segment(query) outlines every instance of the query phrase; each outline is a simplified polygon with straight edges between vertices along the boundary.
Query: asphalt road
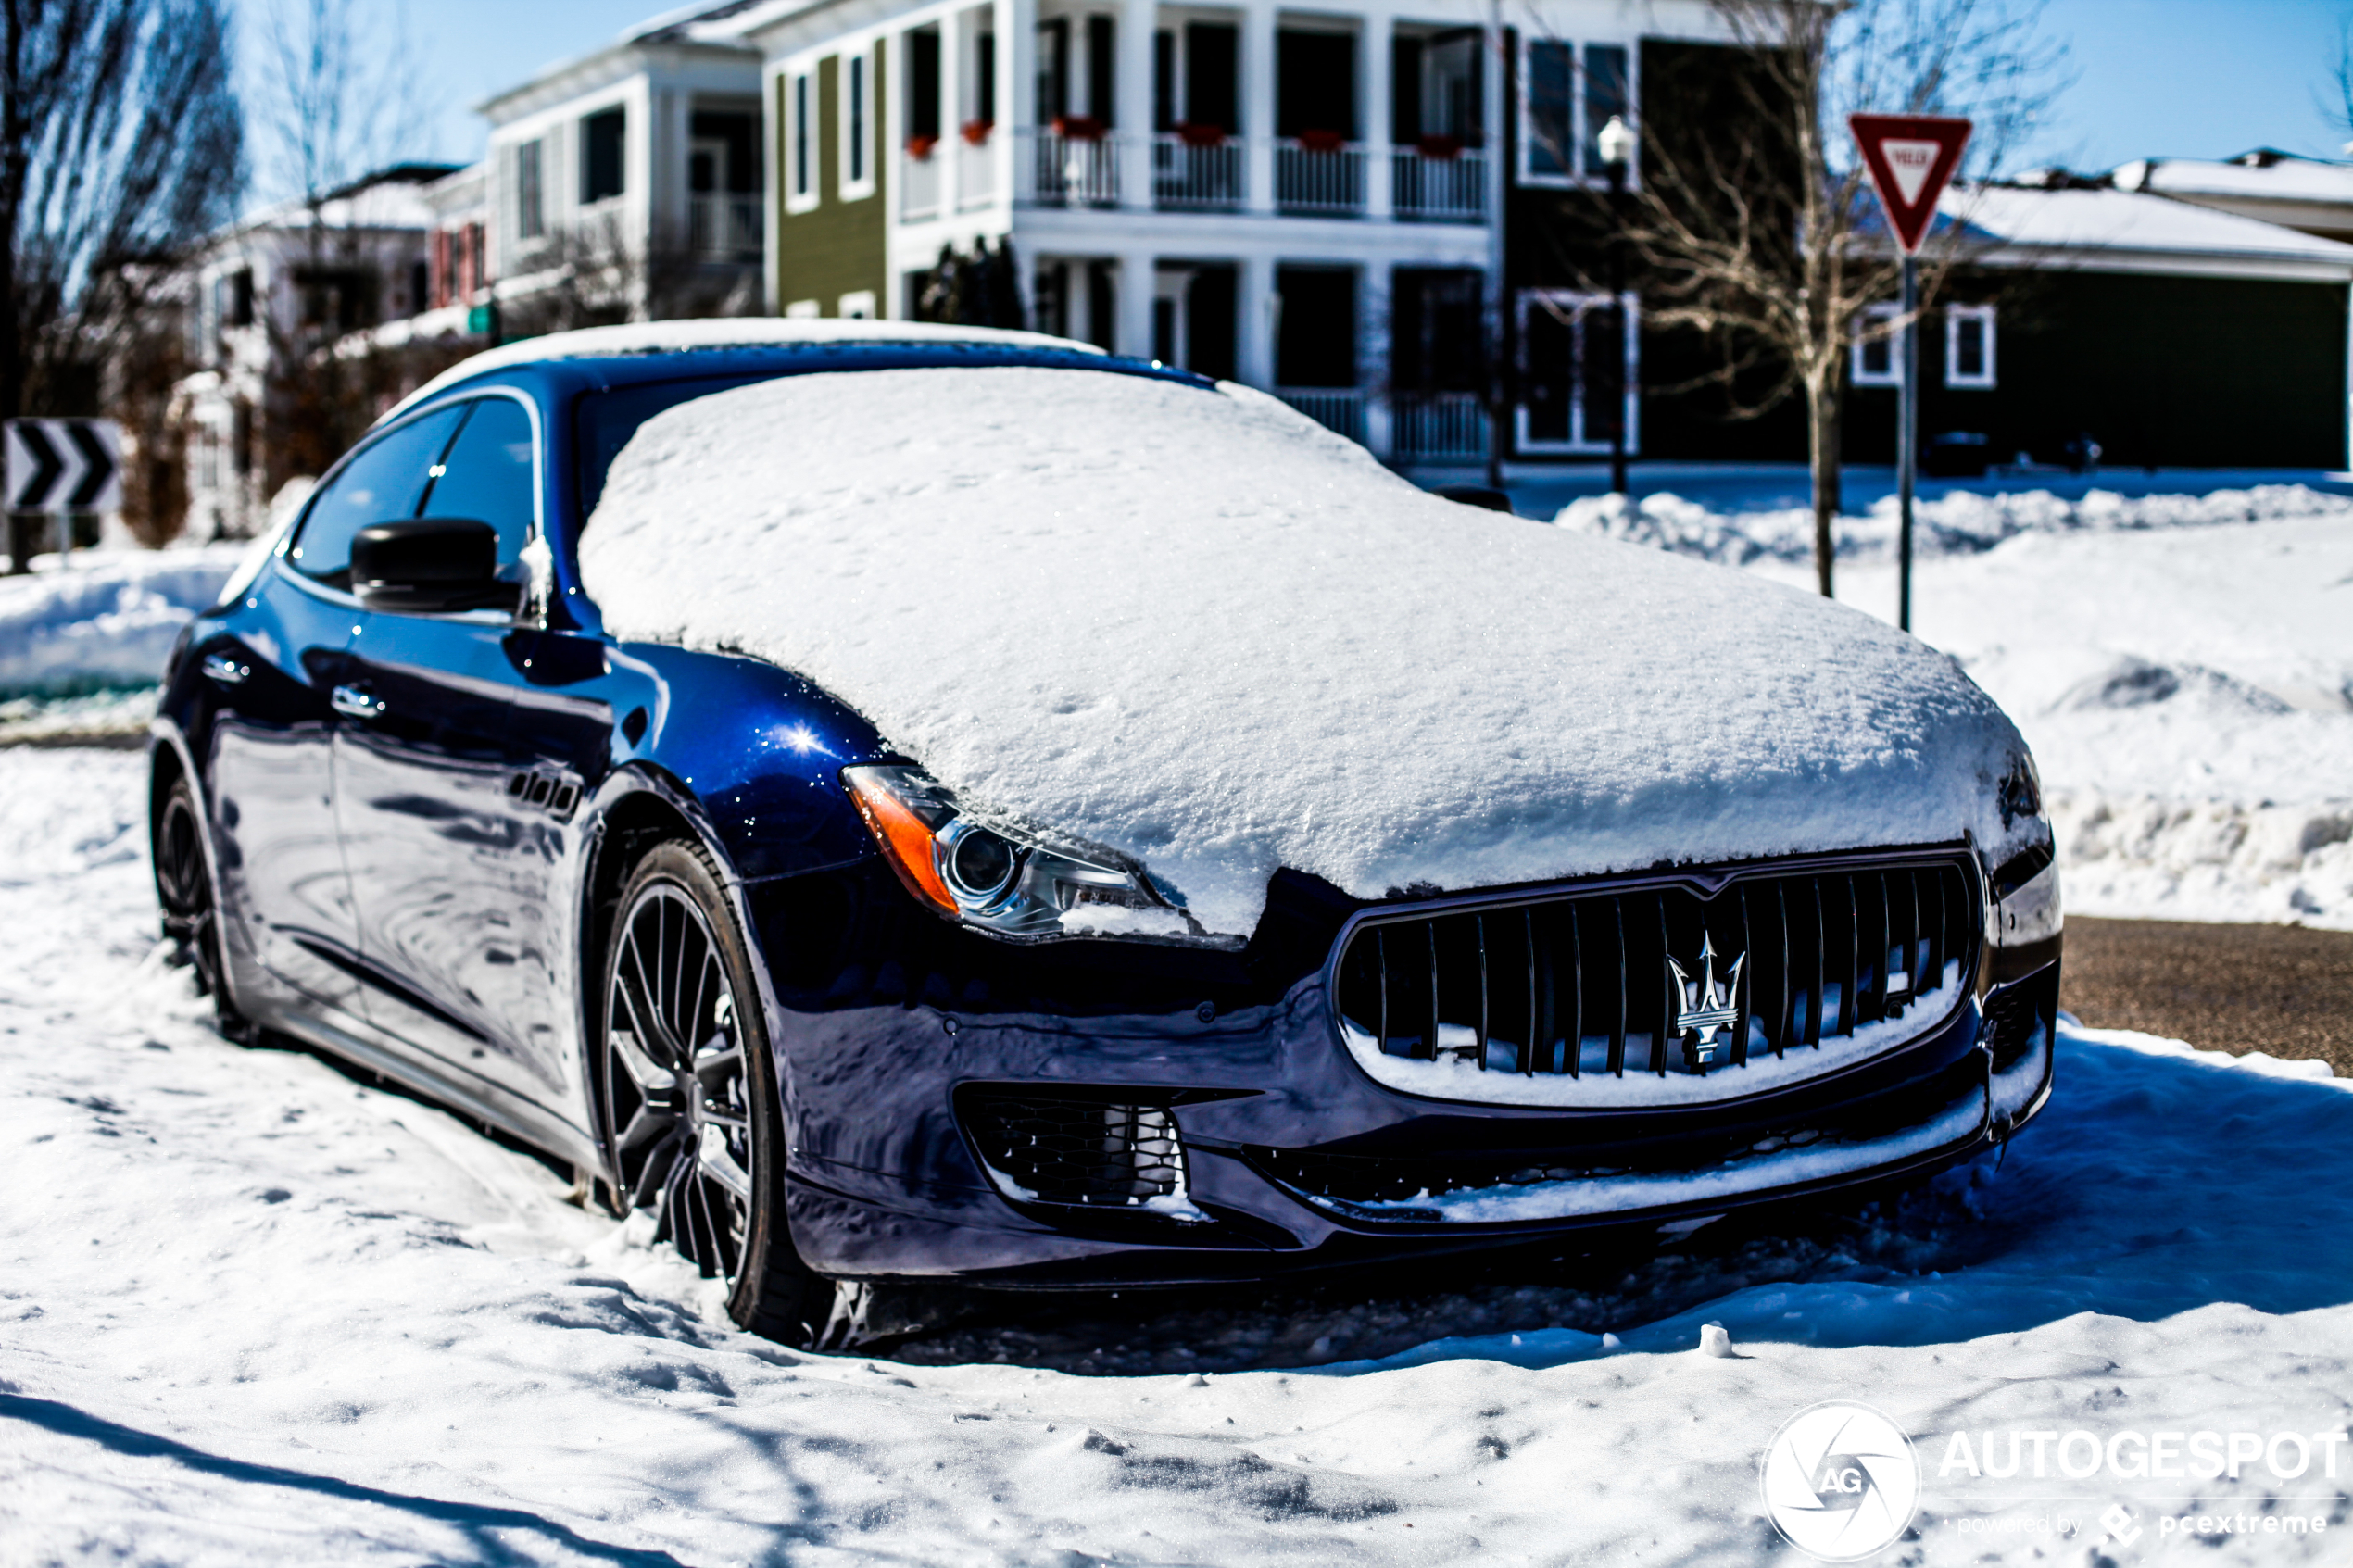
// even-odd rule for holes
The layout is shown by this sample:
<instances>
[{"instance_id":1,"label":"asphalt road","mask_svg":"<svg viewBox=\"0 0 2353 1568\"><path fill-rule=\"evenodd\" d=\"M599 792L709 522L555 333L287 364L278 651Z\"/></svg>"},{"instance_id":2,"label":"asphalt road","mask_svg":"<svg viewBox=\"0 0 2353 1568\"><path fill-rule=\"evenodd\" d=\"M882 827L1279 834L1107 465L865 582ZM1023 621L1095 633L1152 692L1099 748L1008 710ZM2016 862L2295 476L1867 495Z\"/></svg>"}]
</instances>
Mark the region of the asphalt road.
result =
<instances>
[{"instance_id":1,"label":"asphalt road","mask_svg":"<svg viewBox=\"0 0 2353 1568\"><path fill-rule=\"evenodd\" d=\"M2353 1076L2353 934L2279 925L2232 925L2068 917L2061 1005L2091 1027L2136 1030L2183 1040L2205 1048L2327 1060L2339 1076Z\"/></svg>"}]
</instances>

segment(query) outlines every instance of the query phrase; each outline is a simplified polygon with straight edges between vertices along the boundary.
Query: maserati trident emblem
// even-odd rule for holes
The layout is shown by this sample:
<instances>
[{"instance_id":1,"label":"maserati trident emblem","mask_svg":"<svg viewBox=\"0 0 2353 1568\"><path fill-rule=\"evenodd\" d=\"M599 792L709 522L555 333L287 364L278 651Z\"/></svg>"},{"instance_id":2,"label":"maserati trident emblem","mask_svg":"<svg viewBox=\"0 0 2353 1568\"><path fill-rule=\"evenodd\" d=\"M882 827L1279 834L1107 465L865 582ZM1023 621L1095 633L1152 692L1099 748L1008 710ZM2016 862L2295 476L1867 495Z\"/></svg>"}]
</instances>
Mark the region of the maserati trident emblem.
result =
<instances>
[{"instance_id":1,"label":"maserati trident emblem","mask_svg":"<svg viewBox=\"0 0 2353 1568\"><path fill-rule=\"evenodd\" d=\"M1743 1019L1737 997L1746 954L1734 959L1728 972L1719 984L1711 936L1705 935L1699 960L1704 975L1696 983L1670 955L1667 961L1672 974L1670 1035L1692 1036L1684 1042L1685 1063L1692 1072L1702 1073L1728 1058L1730 1039L1718 1040L1718 1032L1738 1029Z\"/></svg>"}]
</instances>

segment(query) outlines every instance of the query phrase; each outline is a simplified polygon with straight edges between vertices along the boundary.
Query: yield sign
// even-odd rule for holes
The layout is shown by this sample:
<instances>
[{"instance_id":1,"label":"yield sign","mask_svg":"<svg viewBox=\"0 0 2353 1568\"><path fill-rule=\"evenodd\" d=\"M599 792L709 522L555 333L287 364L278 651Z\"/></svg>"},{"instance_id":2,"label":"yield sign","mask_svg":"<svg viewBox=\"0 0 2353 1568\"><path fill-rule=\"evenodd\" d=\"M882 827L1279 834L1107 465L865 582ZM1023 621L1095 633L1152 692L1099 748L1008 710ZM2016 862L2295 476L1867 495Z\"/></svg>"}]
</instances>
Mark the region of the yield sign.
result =
<instances>
[{"instance_id":1,"label":"yield sign","mask_svg":"<svg viewBox=\"0 0 2353 1568\"><path fill-rule=\"evenodd\" d=\"M1849 124L1869 175L1904 253L1919 251L1940 197L1956 170L1971 131L1971 121L1955 117L1850 115Z\"/></svg>"}]
</instances>

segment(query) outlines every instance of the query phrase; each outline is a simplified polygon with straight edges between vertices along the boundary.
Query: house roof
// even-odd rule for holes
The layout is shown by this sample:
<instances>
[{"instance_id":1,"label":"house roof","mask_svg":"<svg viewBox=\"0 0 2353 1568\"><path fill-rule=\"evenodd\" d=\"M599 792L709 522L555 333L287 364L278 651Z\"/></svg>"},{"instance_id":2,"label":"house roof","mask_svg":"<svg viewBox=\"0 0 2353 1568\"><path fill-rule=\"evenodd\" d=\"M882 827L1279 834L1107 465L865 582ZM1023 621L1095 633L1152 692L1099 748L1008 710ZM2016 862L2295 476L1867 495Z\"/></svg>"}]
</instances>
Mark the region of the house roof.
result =
<instances>
[{"instance_id":1,"label":"house roof","mask_svg":"<svg viewBox=\"0 0 2353 1568\"><path fill-rule=\"evenodd\" d=\"M2248 197L2266 200L2353 207L2353 165L2274 153L2265 148L2233 160L2147 159L2121 165L2113 174L2119 188L2193 199L2199 196Z\"/></svg>"},{"instance_id":2,"label":"house roof","mask_svg":"<svg viewBox=\"0 0 2353 1568\"><path fill-rule=\"evenodd\" d=\"M341 229L422 229L431 227L435 218L425 195L432 184L461 172L461 165L403 163L364 176L326 194L320 206L319 220L328 227ZM223 236L278 227L307 227L312 220L309 206L296 196L270 204L245 214L223 230Z\"/></svg>"},{"instance_id":3,"label":"house roof","mask_svg":"<svg viewBox=\"0 0 2353 1568\"><path fill-rule=\"evenodd\" d=\"M2353 281L2353 246L2273 223L2156 194L2105 187L2052 189L2002 185L1977 185L1947 191L1940 206L1944 221L1965 224L1969 240L1986 248L1981 259L1990 264L2065 265L2080 269Z\"/></svg>"}]
</instances>

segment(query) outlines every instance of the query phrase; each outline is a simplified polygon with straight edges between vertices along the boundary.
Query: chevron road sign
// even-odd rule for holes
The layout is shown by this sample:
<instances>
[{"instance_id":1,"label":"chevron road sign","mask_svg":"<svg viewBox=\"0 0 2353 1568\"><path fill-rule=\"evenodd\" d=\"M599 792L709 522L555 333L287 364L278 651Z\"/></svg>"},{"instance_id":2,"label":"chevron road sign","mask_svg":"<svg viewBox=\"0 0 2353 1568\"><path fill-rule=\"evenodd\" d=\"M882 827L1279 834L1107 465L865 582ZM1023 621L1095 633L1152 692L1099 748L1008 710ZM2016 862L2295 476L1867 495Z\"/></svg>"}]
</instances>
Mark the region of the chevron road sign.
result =
<instances>
[{"instance_id":1,"label":"chevron road sign","mask_svg":"<svg viewBox=\"0 0 2353 1568\"><path fill-rule=\"evenodd\" d=\"M120 428L114 420L82 419L6 420L6 507L12 511L60 514L111 511L120 507Z\"/></svg>"}]
</instances>

